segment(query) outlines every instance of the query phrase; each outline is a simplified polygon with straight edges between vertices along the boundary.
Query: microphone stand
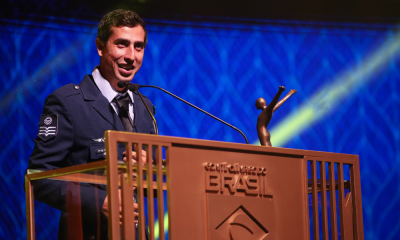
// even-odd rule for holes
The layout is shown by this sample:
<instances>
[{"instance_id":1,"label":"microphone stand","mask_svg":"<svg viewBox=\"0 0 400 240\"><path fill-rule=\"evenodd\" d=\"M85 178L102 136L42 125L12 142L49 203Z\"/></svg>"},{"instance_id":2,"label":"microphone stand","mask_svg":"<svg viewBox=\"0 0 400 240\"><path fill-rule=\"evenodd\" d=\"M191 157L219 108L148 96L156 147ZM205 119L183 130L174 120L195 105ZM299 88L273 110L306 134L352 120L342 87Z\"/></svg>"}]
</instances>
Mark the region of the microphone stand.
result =
<instances>
[{"instance_id":1,"label":"microphone stand","mask_svg":"<svg viewBox=\"0 0 400 240\"><path fill-rule=\"evenodd\" d=\"M136 90L140 97L142 101L150 115L153 121L156 135L159 135L157 122L156 121L153 114L151 112L147 105L138 89L138 85L136 84L129 84L129 87L133 86L134 88L134 90Z\"/></svg>"},{"instance_id":2,"label":"microphone stand","mask_svg":"<svg viewBox=\"0 0 400 240\"><path fill-rule=\"evenodd\" d=\"M226 122L211 114L196 106L181 98L173 94L162 88L152 85L139 85L139 88L145 87L149 87L158 89L170 95L187 104L209 116L229 126L239 132L245 138L246 144L249 144L247 138L243 132L234 126Z\"/></svg>"}]
</instances>

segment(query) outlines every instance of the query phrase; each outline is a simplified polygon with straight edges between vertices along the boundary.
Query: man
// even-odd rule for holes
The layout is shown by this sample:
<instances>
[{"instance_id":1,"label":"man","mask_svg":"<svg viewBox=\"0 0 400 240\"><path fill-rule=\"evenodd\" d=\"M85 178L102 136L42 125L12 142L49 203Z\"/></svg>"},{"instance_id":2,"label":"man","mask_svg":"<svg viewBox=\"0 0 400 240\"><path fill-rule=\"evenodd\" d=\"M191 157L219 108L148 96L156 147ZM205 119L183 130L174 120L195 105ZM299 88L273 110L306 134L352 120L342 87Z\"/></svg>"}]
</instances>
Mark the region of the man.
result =
<instances>
[{"instance_id":1,"label":"man","mask_svg":"<svg viewBox=\"0 0 400 240\"><path fill-rule=\"evenodd\" d=\"M155 130L152 120L137 92L130 92L127 87L121 88L116 84L120 81L130 82L141 67L144 52L147 41L147 33L144 22L136 13L125 10L116 10L104 16L99 25L96 41L97 50L100 57L100 65L96 67L91 75L86 75L79 85L69 84L58 89L48 96L40 119L38 136L35 140L35 147L29 161L29 169L47 170L88 163L105 159L103 135L106 130L129 131L154 134ZM59 227L58 239L72 239L74 231L71 224L72 213L68 210L81 205L81 219L76 220L82 222L83 239L108 239L106 218L108 213L107 191L105 186L95 186L91 184L44 180L38 180L34 185L35 198L49 205L62 211ZM154 107L148 99L144 99L154 115ZM134 152L132 157L137 158ZM120 105L127 104L125 108Z\"/></svg>"}]
</instances>

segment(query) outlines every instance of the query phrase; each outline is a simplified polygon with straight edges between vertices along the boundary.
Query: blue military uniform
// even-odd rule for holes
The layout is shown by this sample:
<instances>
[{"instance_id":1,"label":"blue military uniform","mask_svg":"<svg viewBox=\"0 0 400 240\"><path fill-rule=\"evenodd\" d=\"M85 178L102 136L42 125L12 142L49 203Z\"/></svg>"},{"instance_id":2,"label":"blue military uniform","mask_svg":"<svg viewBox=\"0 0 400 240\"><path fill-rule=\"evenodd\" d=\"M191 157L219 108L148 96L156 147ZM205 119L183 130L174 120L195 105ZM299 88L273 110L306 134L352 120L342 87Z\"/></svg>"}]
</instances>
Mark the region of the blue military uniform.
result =
<instances>
[{"instance_id":1,"label":"blue military uniform","mask_svg":"<svg viewBox=\"0 0 400 240\"><path fill-rule=\"evenodd\" d=\"M35 146L29 161L29 169L36 169L47 170L82 164L105 159L104 148L104 143L97 140L104 137L104 132L108 130L125 131L121 121L110 104L97 87L91 75L86 75L79 85L69 84L58 89L47 97L39 126L41 131L35 141ZM83 183L80 184L60 181L40 180L34 184L34 194L36 199L62 211L59 228L59 239L68 239L68 233L67 220L68 214L66 210L67 206L66 199L73 199L80 194L80 198L83 234L83 239L102 239L107 237L107 227L98 221L101 217L101 210L104 200L107 195L106 187ZM134 104L134 132L155 134L154 126L150 115L141 100L137 92L133 92ZM146 104L155 112L152 103L145 97ZM79 204L70 200L67 204Z\"/></svg>"}]
</instances>

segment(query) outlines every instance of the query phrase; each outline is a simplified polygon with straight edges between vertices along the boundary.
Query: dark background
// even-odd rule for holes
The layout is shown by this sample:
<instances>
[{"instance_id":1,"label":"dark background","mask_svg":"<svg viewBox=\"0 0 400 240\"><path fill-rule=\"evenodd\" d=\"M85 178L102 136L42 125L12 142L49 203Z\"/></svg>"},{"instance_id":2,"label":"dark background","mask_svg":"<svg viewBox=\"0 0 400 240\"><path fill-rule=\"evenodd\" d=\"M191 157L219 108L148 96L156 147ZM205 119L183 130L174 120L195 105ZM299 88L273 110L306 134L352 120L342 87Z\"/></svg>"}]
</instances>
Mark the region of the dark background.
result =
<instances>
[{"instance_id":1,"label":"dark background","mask_svg":"<svg viewBox=\"0 0 400 240\"><path fill-rule=\"evenodd\" d=\"M114 9L120 8L129 9L133 9L143 17L147 18L159 16L171 16L176 15L189 17L196 16L228 17L235 18L270 19L280 19L284 18L301 19L331 19L373 21L395 21L399 16L400 1L396 0L382 0L378 1L374 0L327 0L323 1L313 0L286 0L274 1L268 0L264 1L258 0L194 0L190 1L180 0L124 0L118 1L94 0L48 1L32 0L18 1L6 0L2 7L4 14L21 13L30 13L43 14L49 16L64 16L71 17L71 14L90 16L88 15L102 15Z\"/></svg>"}]
</instances>

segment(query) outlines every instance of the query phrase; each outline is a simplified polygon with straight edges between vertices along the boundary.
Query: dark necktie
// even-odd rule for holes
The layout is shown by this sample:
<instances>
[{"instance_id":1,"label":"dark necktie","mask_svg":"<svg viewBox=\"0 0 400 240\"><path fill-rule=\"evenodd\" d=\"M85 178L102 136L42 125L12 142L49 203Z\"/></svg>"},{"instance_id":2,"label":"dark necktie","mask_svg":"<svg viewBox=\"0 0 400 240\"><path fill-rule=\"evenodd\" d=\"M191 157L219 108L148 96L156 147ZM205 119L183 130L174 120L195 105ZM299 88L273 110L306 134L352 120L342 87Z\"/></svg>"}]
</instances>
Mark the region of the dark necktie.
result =
<instances>
[{"instance_id":1,"label":"dark necktie","mask_svg":"<svg viewBox=\"0 0 400 240\"><path fill-rule=\"evenodd\" d=\"M129 105L130 101L128 93L123 96L118 98L119 99L115 98L113 101L117 104L119 112L119 117L124 127L125 131L130 132L134 131L133 130L133 125L130 119L129 112Z\"/></svg>"}]
</instances>

